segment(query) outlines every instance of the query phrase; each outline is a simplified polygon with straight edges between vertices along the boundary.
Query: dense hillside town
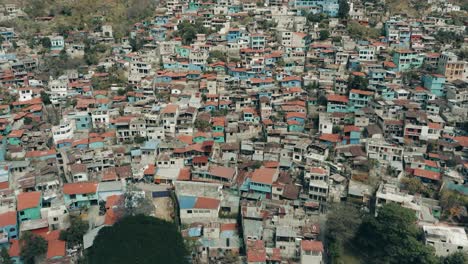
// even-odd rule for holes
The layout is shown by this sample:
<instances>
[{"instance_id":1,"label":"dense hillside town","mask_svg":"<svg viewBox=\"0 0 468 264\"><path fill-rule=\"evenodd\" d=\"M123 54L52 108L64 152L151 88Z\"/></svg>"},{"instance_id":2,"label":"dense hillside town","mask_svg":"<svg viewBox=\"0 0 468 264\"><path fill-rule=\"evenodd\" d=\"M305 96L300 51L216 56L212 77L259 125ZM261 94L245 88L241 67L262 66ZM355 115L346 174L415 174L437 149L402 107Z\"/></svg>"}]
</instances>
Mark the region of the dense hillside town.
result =
<instances>
[{"instance_id":1,"label":"dense hillside town","mask_svg":"<svg viewBox=\"0 0 468 264\"><path fill-rule=\"evenodd\" d=\"M121 263L186 263L311 264L334 263L468 263L468 185L468 5L467 1L417 0L159 0L56 0L1 0L0 11L0 263L18 264ZM176 253L166 253L169 243L184 241ZM164 245L165 223L176 233ZM128 259L107 258L107 254L124 254ZM136 235L133 239L117 238L118 233ZM160 247L148 246L153 235ZM165 220L150 224L147 217Z\"/></svg>"}]
</instances>

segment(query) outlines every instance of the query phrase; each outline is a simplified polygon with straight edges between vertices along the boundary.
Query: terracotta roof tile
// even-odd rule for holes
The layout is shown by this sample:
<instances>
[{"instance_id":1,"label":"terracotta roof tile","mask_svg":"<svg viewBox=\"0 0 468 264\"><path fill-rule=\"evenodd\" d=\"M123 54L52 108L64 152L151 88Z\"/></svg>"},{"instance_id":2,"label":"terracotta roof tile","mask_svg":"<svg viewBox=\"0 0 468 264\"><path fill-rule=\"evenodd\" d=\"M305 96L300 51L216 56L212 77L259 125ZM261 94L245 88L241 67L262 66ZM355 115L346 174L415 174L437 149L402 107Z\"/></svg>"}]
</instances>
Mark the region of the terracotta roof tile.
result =
<instances>
[{"instance_id":1,"label":"terracotta roof tile","mask_svg":"<svg viewBox=\"0 0 468 264\"><path fill-rule=\"evenodd\" d=\"M70 183L64 184L63 189L64 194L69 194L67 195L76 194L81 194L96 193L98 184L95 182L82 182L78 183Z\"/></svg>"},{"instance_id":2,"label":"terracotta roof tile","mask_svg":"<svg viewBox=\"0 0 468 264\"><path fill-rule=\"evenodd\" d=\"M41 197L41 192L24 192L17 195L17 209L18 211L22 211L26 209L37 207L40 203Z\"/></svg>"}]
</instances>

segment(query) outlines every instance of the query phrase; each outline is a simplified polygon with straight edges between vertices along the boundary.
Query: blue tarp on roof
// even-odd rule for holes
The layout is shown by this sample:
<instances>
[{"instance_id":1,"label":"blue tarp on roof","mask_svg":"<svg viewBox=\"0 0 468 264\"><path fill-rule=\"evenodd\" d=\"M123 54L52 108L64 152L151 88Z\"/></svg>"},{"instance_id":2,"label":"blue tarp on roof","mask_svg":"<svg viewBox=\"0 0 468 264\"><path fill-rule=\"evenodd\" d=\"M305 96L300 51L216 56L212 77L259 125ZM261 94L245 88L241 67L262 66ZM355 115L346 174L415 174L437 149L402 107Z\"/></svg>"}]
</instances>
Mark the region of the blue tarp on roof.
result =
<instances>
[{"instance_id":1,"label":"blue tarp on roof","mask_svg":"<svg viewBox=\"0 0 468 264\"><path fill-rule=\"evenodd\" d=\"M131 150L131 156L135 157L136 156L141 156L141 150L139 149L133 149L135 150Z\"/></svg>"},{"instance_id":2,"label":"blue tarp on roof","mask_svg":"<svg viewBox=\"0 0 468 264\"><path fill-rule=\"evenodd\" d=\"M159 145L159 141L154 140L151 140L144 142L143 147L142 145L141 149L153 150L156 150Z\"/></svg>"},{"instance_id":3,"label":"blue tarp on roof","mask_svg":"<svg viewBox=\"0 0 468 264\"><path fill-rule=\"evenodd\" d=\"M201 235L202 228L200 227L193 227L195 228L190 228L188 229L188 233L189 237L200 237Z\"/></svg>"},{"instance_id":4,"label":"blue tarp on roof","mask_svg":"<svg viewBox=\"0 0 468 264\"><path fill-rule=\"evenodd\" d=\"M231 238L235 236L236 232L233 230L224 230L226 231L222 231L220 234L220 238Z\"/></svg>"},{"instance_id":5,"label":"blue tarp on roof","mask_svg":"<svg viewBox=\"0 0 468 264\"><path fill-rule=\"evenodd\" d=\"M190 196L180 196L178 197L179 205L180 209L189 209L194 208L197 198L198 197Z\"/></svg>"}]
</instances>

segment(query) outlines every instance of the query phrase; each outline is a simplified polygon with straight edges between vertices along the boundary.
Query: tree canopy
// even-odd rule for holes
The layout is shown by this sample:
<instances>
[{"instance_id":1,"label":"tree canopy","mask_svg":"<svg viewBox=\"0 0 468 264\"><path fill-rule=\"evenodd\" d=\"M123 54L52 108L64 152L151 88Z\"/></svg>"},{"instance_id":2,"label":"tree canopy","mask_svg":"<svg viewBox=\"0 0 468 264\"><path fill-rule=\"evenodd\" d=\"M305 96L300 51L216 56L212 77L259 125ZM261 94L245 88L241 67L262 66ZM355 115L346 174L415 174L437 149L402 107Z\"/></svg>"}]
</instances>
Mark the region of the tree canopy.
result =
<instances>
[{"instance_id":1,"label":"tree canopy","mask_svg":"<svg viewBox=\"0 0 468 264\"><path fill-rule=\"evenodd\" d=\"M44 254L47 252L47 241L42 237L28 231L22 233L20 240L21 246L21 250L20 255L25 264L31 264L35 263L35 258Z\"/></svg>"},{"instance_id":2,"label":"tree canopy","mask_svg":"<svg viewBox=\"0 0 468 264\"><path fill-rule=\"evenodd\" d=\"M78 245L82 243L83 236L87 231L90 225L86 222L77 217L71 217L71 221L70 227L66 230L61 231L60 235L60 239L65 241L71 246Z\"/></svg>"},{"instance_id":3,"label":"tree canopy","mask_svg":"<svg viewBox=\"0 0 468 264\"><path fill-rule=\"evenodd\" d=\"M333 263L335 262L336 258L340 257L343 252L343 248L354 239L354 238L362 220L361 215L357 208L351 205L339 205L332 208L330 212L327 214L326 231L325 235L331 258Z\"/></svg>"},{"instance_id":4,"label":"tree canopy","mask_svg":"<svg viewBox=\"0 0 468 264\"><path fill-rule=\"evenodd\" d=\"M100 230L88 255L88 263L93 264L109 263L120 264L134 263L145 264L151 264L157 262L168 264L178 264L187 263L187 252L182 237L174 224L153 217L140 215L126 217L111 227L105 227Z\"/></svg>"},{"instance_id":5,"label":"tree canopy","mask_svg":"<svg viewBox=\"0 0 468 264\"><path fill-rule=\"evenodd\" d=\"M343 19L348 17L349 15L350 6L346 0L340 0L339 3L338 17Z\"/></svg>"},{"instance_id":6,"label":"tree canopy","mask_svg":"<svg viewBox=\"0 0 468 264\"><path fill-rule=\"evenodd\" d=\"M397 204L391 203L385 205L378 210L378 216L376 217L370 215L365 217L358 231L356 239L357 245L362 251L364 258L375 263L397 263L401 264L420 263L427 263L425 264L437 263L438 261L431 247L425 245L417 239L421 236L420 230L416 225L416 217L414 211L404 208Z\"/></svg>"}]
</instances>

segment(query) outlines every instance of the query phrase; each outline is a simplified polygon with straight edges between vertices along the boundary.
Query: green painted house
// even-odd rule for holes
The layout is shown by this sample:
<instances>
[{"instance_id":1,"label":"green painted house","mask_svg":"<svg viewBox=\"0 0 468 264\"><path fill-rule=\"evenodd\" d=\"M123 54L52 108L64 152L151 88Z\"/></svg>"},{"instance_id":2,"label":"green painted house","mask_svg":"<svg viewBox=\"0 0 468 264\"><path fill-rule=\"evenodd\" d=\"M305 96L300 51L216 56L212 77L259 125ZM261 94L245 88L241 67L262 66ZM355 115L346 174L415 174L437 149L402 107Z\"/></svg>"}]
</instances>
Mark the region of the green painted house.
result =
<instances>
[{"instance_id":1,"label":"green painted house","mask_svg":"<svg viewBox=\"0 0 468 264\"><path fill-rule=\"evenodd\" d=\"M97 189L98 185L96 182L78 182L76 183L70 183L64 184L63 189L65 205L71 208L89 207L91 205L97 205L98 201Z\"/></svg>"},{"instance_id":2,"label":"green painted house","mask_svg":"<svg viewBox=\"0 0 468 264\"><path fill-rule=\"evenodd\" d=\"M41 192L24 192L17 195L17 206L18 218L20 222L31 220L41 219L42 197Z\"/></svg>"},{"instance_id":3,"label":"green painted house","mask_svg":"<svg viewBox=\"0 0 468 264\"><path fill-rule=\"evenodd\" d=\"M23 137L24 131L25 130L12 130L8 136L7 135L9 145L13 145L17 146L21 144L22 142L21 138Z\"/></svg>"}]
</instances>

